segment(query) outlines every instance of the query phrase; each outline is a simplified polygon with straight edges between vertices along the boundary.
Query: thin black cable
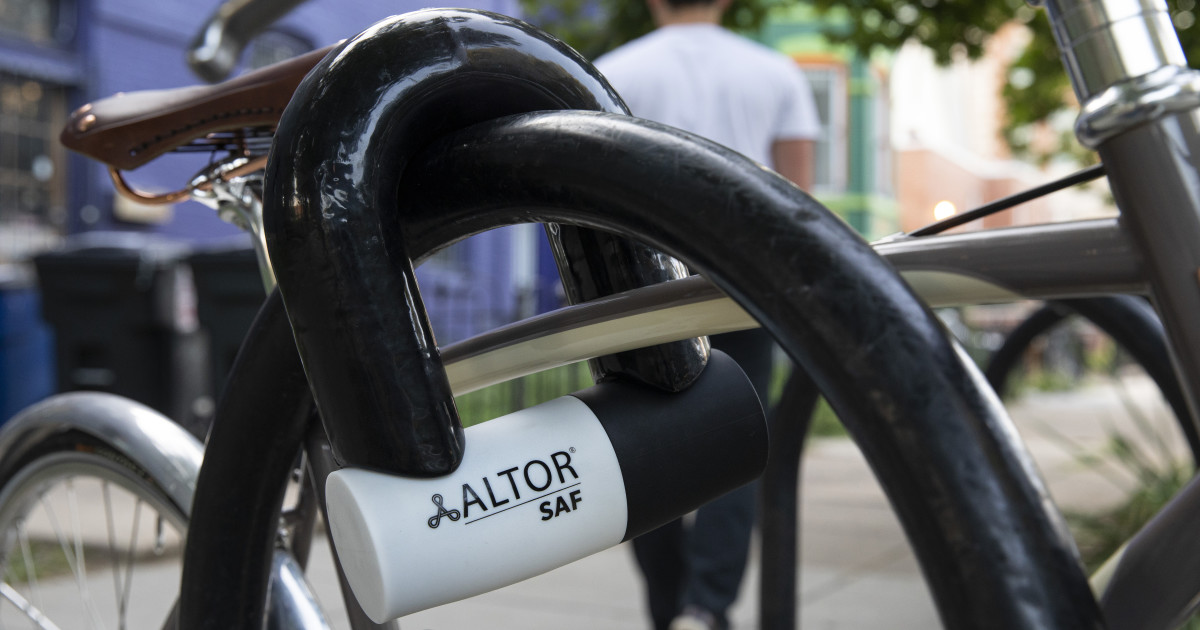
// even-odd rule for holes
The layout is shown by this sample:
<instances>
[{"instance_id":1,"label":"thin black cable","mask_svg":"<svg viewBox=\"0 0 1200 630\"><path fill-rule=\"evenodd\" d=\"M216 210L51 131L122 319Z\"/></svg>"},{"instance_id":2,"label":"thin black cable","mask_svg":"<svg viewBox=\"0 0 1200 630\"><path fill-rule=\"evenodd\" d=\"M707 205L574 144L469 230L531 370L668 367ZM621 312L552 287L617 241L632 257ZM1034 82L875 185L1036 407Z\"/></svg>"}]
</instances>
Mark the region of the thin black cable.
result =
<instances>
[{"instance_id":1,"label":"thin black cable","mask_svg":"<svg viewBox=\"0 0 1200 630\"><path fill-rule=\"evenodd\" d=\"M908 234L912 237L919 237L933 235L1012 207L1039 197L1088 181L1104 176L1105 172L1104 164L1097 164L1060 179L989 203L971 210L925 226Z\"/></svg>"}]
</instances>

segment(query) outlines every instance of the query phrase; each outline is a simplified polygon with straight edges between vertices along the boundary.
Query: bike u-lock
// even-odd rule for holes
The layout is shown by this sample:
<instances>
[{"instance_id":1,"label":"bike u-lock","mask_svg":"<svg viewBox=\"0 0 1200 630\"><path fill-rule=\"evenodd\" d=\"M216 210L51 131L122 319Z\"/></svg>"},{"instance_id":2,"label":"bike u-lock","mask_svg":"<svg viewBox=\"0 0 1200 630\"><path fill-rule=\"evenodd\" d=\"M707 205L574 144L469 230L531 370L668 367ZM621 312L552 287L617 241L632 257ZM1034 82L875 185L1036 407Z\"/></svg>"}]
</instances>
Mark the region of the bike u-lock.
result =
<instances>
[{"instance_id":1,"label":"bike u-lock","mask_svg":"<svg viewBox=\"0 0 1200 630\"><path fill-rule=\"evenodd\" d=\"M765 455L761 410L739 370L717 355L706 371L707 342L695 339L596 362L600 393L584 393L472 429L467 447L413 275L413 260L480 230L518 222L553 222L635 233L692 264L757 318L821 389L872 460L887 492L938 509L899 512L947 625L956 628L984 618L993 627L1089 627L1097 612L1060 521L1041 509L1046 499L1000 406L891 267L818 203L739 155L675 130L602 112L625 112L618 98L591 66L556 40L510 18L470 11L436 10L388 19L334 50L302 83L281 120L267 173L264 212L271 258L308 380L336 457L345 468L326 484L335 546L365 611L378 620L499 586L597 550L674 517L756 474ZM686 273L676 260L601 233L562 224L555 244L569 296L580 299ZM674 493L687 499L657 512L654 501ZM970 472L983 459L1001 472L990 478ZM687 415L686 421L666 421L660 404ZM595 400L624 398L631 407L604 407Z\"/></svg>"},{"instance_id":2,"label":"bike u-lock","mask_svg":"<svg viewBox=\"0 0 1200 630\"><path fill-rule=\"evenodd\" d=\"M272 260L308 377L337 460L348 469L332 474L327 485L330 521L339 558L365 611L377 621L476 594L562 565L648 531L760 475L767 457L766 424L759 401L744 374L727 357L705 371L709 349L705 340L689 340L603 358L592 365L600 384L589 391L484 424L464 435L417 287L405 239L404 198L394 185L411 154L445 132L503 115L549 109L627 110L599 75L565 46L513 20L464 12L423 12L385 22L332 52L301 85L281 122L268 172L266 199L276 201L265 214ZM687 275L684 265L641 244L575 227L555 225L549 232L570 297L577 301ZM457 566L454 572L425 571L422 580L405 579L417 566ZM460 563L476 561L483 565L472 571ZM575 518L555 518L579 509Z\"/></svg>"}]
</instances>

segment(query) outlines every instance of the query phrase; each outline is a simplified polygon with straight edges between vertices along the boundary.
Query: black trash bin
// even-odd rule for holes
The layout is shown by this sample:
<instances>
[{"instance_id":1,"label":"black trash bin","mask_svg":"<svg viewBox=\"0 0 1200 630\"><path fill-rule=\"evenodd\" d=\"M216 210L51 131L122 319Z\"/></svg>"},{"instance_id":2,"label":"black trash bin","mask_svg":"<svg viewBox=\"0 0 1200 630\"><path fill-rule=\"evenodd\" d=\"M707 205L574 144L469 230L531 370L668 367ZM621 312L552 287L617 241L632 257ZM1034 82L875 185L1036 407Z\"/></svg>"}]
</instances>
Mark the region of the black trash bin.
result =
<instances>
[{"instance_id":1,"label":"black trash bin","mask_svg":"<svg viewBox=\"0 0 1200 630\"><path fill-rule=\"evenodd\" d=\"M210 248L194 252L189 259L196 288L199 325L208 335L210 356L210 378L218 397L223 389L228 374L244 337L266 297L266 292L258 268L256 255L250 244L239 242Z\"/></svg>"},{"instance_id":2,"label":"black trash bin","mask_svg":"<svg viewBox=\"0 0 1200 630\"><path fill-rule=\"evenodd\" d=\"M91 390L109 392L137 400L164 413L198 436L203 437L212 406L206 341L196 322L195 290L185 261L187 246L133 233L95 233L71 238L62 248L36 256L34 261L42 293L42 316L53 327L56 339L57 381L59 391Z\"/></svg>"}]
</instances>

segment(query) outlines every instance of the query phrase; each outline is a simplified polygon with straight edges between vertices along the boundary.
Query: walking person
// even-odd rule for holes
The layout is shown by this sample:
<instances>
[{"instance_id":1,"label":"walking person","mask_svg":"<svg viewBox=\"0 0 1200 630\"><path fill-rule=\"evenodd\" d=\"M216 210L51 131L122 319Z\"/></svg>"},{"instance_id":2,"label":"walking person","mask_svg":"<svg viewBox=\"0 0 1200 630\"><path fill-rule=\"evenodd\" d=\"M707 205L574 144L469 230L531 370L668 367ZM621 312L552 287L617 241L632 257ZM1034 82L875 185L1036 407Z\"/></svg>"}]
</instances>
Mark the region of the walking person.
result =
<instances>
[{"instance_id":1,"label":"walking person","mask_svg":"<svg viewBox=\"0 0 1200 630\"><path fill-rule=\"evenodd\" d=\"M800 69L786 56L725 30L718 24L731 0L646 0L658 29L601 57L596 64L631 109L632 115L677 127L725 145L765 165L807 190L812 185L814 144L820 130L813 94ZM698 510L689 528L681 518L632 541L637 561L645 579L648 603L655 630L723 630L728 627L727 612L737 596L744 572L756 513L756 483L731 492ZM751 380L765 406L772 367L773 342L766 332L759 329L712 336L712 344L736 360Z\"/></svg>"}]
</instances>

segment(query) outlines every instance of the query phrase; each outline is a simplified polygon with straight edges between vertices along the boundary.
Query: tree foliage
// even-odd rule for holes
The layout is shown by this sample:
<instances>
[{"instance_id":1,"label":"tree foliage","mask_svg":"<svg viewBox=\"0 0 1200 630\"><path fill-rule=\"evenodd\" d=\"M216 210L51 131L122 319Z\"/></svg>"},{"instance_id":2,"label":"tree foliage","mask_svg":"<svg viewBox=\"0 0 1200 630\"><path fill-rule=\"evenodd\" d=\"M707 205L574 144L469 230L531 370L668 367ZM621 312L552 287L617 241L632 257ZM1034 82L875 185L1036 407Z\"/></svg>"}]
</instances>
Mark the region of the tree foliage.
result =
<instances>
[{"instance_id":1,"label":"tree foliage","mask_svg":"<svg viewBox=\"0 0 1200 630\"><path fill-rule=\"evenodd\" d=\"M650 32L655 27L644 0L519 0L528 20L563 40L591 60L628 41ZM725 16L724 25L734 31L752 33L762 27L772 7L786 5L789 0L734 0Z\"/></svg>"},{"instance_id":2,"label":"tree foliage","mask_svg":"<svg viewBox=\"0 0 1200 630\"><path fill-rule=\"evenodd\" d=\"M1072 129L1059 125L1052 125L1047 122L1056 116L1066 119L1069 113L1071 118L1077 108L1047 20L1043 12L1039 11L1035 19L1028 23L1032 36L1021 56L1010 66L1007 83L1003 89L1003 98L1009 113L1004 132L1007 141L1016 153L1044 160L1056 155L1071 154L1085 162L1095 161L1095 157L1081 148L1075 141ZM1200 57L1200 27L1195 26L1195 0L1168 0L1168 8L1184 51L1194 68ZM1032 143L1030 130L1037 127L1057 133L1055 141L1048 146L1036 146Z\"/></svg>"},{"instance_id":3,"label":"tree foliage","mask_svg":"<svg viewBox=\"0 0 1200 630\"><path fill-rule=\"evenodd\" d=\"M772 9L799 1L807 1L828 18L825 33L830 42L849 45L866 57L878 50L895 50L911 40L930 49L938 63L947 64L960 57L979 58L990 36L1015 20L1030 27L1032 35L1026 48L1010 67L1003 95L1009 116L1003 133L1014 153L1044 160L1067 153L1090 161L1075 143L1069 127L1049 122L1068 119L1075 104L1043 11L1029 6L1024 0L735 0L726 17L726 27L751 34L762 26ZM653 24L644 0L520 0L529 19L559 37L591 59L653 29ZM1192 59L1200 60L1200 26L1196 26L1196 0L1168 0L1169 9L1186 54Z\"/></svg>"},{"instance_id":4,"label":"tree foliage","mask_svg":"<svg viewBox=\"0 0 1200 630\"><path fill-rule=\"evenodd\" d=\"M825 33L832 41L851 45L866 57L877 49L894 50L910 40L916 40L931 50L939 63L947 64L959 53L975 59L981 55L987 38L1016 16L1027 19L1032 10L1020 0L811 0L821 14L837 16Z\"/></svg>"},{"instance_id":5,"label":"tree foliage","mask_svg":"<svg viewBox=\"0 0 1200 630\"><path fill-rule=\"evenodd\" d=\"M913 39L931 50L939 63L946 64L961 56L974 59L980 56L989 37L1002 27L1016 20L1031 28L1031 37L1025 50L1010 66L1003 96L1008 116L1003 134L1015 153L1043 160L1066 153L1086 161L1093 159L1078 147L1069 128L1051 121L1073 117L1071 110L1077 108L1044 12L1030 7L1022 0L811 0L824 15L844 14L843 27L830 29L827 34L831 40L851 45L862 54L868 55L877 49L894 50ZM1168 0L1168 6L1185 52L1189 58L1200 60L1200 27L1195 26L1196 0Z\"/></svg>"}]
</instances>

